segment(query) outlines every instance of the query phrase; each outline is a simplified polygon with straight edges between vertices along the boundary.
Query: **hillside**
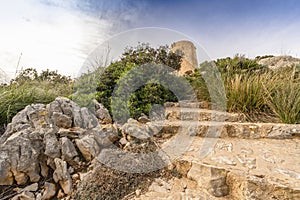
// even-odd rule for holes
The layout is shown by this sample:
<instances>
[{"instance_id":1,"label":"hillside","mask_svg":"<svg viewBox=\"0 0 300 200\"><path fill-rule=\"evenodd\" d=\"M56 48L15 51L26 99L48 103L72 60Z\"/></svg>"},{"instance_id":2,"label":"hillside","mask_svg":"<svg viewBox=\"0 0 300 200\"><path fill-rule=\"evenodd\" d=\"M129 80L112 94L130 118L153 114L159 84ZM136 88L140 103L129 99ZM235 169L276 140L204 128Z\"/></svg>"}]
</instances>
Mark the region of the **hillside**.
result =
<instances>
[{"instance_id":1,"label":"hillside","mask_svg":"<svg viewBox=\"0 0 300 200\"><path fill-rule=\"evenodd\" d=\"M192 51L185 50L178 55L178 49L172 50L165 45L156 49L146 45L130 48L122 55L120 60L75 80L47 70L39 74L33 69L26 69L8 85L1 85L0 118L3 129L0 139L0 199L142 199L234 199L283 199L292 200L300 198L300 162L298 154L300 146L300 71L298 63L299 59L288 57L275 57L265 56L252 59L239 56L201 63L198 68L191 63L197 63L195 49L188 41L178 46L192 47ZM182 65L187 65L187 72L180 71ZM189 57L181 53L190 53Z\"/></svg>"}]
</instances>

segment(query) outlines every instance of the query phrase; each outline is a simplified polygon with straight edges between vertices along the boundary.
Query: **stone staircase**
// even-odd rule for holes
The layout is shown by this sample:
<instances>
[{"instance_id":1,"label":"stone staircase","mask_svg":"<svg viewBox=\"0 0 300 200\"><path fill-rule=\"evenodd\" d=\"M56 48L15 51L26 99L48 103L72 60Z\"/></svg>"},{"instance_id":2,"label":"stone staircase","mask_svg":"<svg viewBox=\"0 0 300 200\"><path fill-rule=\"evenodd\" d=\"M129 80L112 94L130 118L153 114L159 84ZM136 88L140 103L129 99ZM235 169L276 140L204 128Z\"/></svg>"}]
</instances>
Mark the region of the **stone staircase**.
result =
<instances>
[{"instance_id":1,"label":"stone staircase","mask_svg":"<svg viewBox=\"0 0 300 200\"><path fill-rule=\"evenodd\" d=\"M208 110L209 105L204 103L188 103L182 104L174 103L170 103L165 106L166 120L153 122L152 126L159 127L160 133L169 139L165 142L161 144L162 148L174 162L168 167L180 173L181 177L173 178L168 180L161 178L153 182L146 193L137 195L131 199L170 199L195 200L234 199L238 200L243 199L249 200L256 199L271 200L279 199L295 200L300 199L300 125L265 123L254 123L246 122L245 117L240 114ZM176 148L169 148L173 145L177 145Z\"/></svg>"}]
</instances>

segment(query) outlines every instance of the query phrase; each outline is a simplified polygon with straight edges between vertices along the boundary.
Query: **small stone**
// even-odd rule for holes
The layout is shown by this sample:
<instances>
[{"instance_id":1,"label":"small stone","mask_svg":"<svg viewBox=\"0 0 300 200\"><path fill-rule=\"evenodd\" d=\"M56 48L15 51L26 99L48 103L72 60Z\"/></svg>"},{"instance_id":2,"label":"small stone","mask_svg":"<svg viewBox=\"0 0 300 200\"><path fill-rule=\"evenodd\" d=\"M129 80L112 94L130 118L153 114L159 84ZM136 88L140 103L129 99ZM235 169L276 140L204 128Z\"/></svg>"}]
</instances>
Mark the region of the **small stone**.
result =
<instances>
[{"instance_id":1,"label":"small stone","mask_svg":"<svg viewBox=\"0 0 300 200\"><path fill-rule=\"evenodd\" d=\"M25 191L20 194L15 196L10 200L34 200L36 199L33 193L28 191Z\"/></svg>"},{"instance_id":2,"label":"small stone","mask_svg":"<svg viewBox=\"0 0 300 200\"><path fill-rule=\"evenodd\" d=\"M64 138L61 138L61 143L62 155L62 159L66 161L71 165L75 163L73 159L74 157L78 156L78 154L74 145L71 141L71 140L66 137L62 137Z\"/></svg>"},{"instance_id":3,"label":"small stone","mask_svg":"<svg viewBox=\"0 0 300 200\"><path fill-rule=\"evenodd\" d=\"M124 134L129 135L136 138L144 140L149 138L150 137L150 133L147 131L147 127L146 125L139 122L138 121L131 118L129 119L128 119L127 123L126 123L122 126L122 130Z\"/></svg>"},{"instance_id":4,"label":"small stone","mask_svg":"<svg viewBox=\"0 0 300 200\"><path fill-rule=\"evenodd\" d=\"M71 128L72 124L72 118L68 116L61 113L53 112L53 114L52 118L55 125L60 128L64 128L66 129Z\"/></svg>"},{"instance_id":5,"label":"small stone","mask_svg":"<svg viewBox=\"0 0 300 200\"><path fill-rule=\"evenodd\" d=\"M140 117L138 119L139 122L144 123L150 122L150 118L149 120L148 116L146 116L143 112Z\"/></svg>"},{"instance_id":6,"label":"small stone","mask_svg":"<svg viewBox=\"0 0 300 200\"><path fill-rule=\"evenodd\" d=\"M40 192L36 194L36 200L42 200L42 194Z\"/></svg>"},{"instance_id":7,"label":"small stone","mask_svg":"<svg viewBox=\"0 0 300 200\"><path fill-rule=\"evenodd\" d=\"M123 146L127 144L129 142L125 139L127 138L121 138L119 141L119 143Z\"/></svg>"},{"instance_id":8,"label":"small stone","mask_svg":"<svg viewBox=\"0 0 300 200\"><path fill-rule=\"evenodd\" d=\"M93 135L86 135L86 136L80 139L76 139L75 141L76 145L85 159L88 161L90 161L94 158L99 154L101 150L100 147L95 138Z\"/></svg>"},{"instance_id":9,"label":"small stone","mask_svg":"<svg viewBox=\"0 0 300 200\"><path fill-rule=\"evenodd\" d=\"M69 174L73 174L75 170L74 169L74 168L70 166L68 169Z\"/></svg>"},{"instance_id":10,"label":"small stone","mask_svg":"<svg viewBox=\"0 0 300 200\"><path fill-rule=\"evenodd\" d=\"M105 125L101 125L101 127L97 127L93 129L89 132L87 132L91 135L93 135L97 142L97 143L103 147L106 147L111 145L118 140L119 140L118 131L116 126L111 124L107 124Z\"/></svg>"},{"instance_id":11,"label":"small stone","mask_svg":"<svg viewBox=\"0 0 300 200\"><path fill-rule=\"evenodd\" d=\"M47 182L46 181L44 185L45 191L43 193L42 200L49 200L53 197L55 196L56 192L56 185L52 183Z\"/></svg>"},{"instance_id":12,"label":"small stone","mask_svg":"<svg viewBox=\"0 0 300 200\"><path fill-rule=\"evenodd\" d=\"M35 184L32 184L28 186L21 190L23 193L23 191L36 192L38 189L38 183L33 183Z\"/></svg>"},{"instance_id":13,"label":"small stone","mask_svg":"<svg viewBox=\"0 0 300 200\"><path fill-rule=\"evenodd\" d=\"M80 176L76 173L77 174L73 174L72 177L73 180L79 180L80 178Z\"/></svg>"},{"instance_id":14,"label":"small stone","mask_svg":"<svg viewBox=\"0 0 300 200\"><path fill-rule=\"evenodd\" d=\"M85 130L78 127L76 127L68 129L60 128L57 134L61 137L66 137L71 139L75 139L79 138L79 136L83 134L84 131Z\"/></svg>"},{"instance_id":15,"label":"small stone","mask_svg":"<svg viewBox=\"0 0 300 200\"><path fill-rule=\"evenodd\" d=\"M96 100L94 98L93 102L95 106L95 110L96 112L95 111L96 116L99 120L99 123L102 124L110 124L112 123L112 119L110 115L108 110L100 103Z\"/></svg>"},{"instance_id":16,"label":"small stone","mask_svg":"<svg viewBox=\"0 0 300 200\"><path fill-rule=\"evenodd\" d=\"M53 174L53 178L56 183L59 183L65 194L71 194L72 190L72 180L69 173L67 169L67 163L64 161L58 158L55 158L54 160L56 168L56 169Z\"/></svg>"},{"instance_id":17,"label":"small stone","mask_svg":"<svg viewBox=\"0 0 300 200\"><path fill-rule=\"evenodd\" d=\"M136 195L136 197L140 197L141 193L141 190L139 189L135 191Z\"/></svg>"},{"instance_id":18,"label":"small stone","mask_svg":"<svg viewBox=\"0 0 300 200\"><path fill-rule=\"evenodd\" d=\"M61 188L58 192L57 197L58 199L62 199L65 195L63 191L62 190Z\"/></svg>"},{"instance_id":19,"label":"small stone","mask_svg":"<svg viewBox=\"0 0 300 200\"><path fill-rule=\"evenodd\" d=\"M247 168L252 169L256 168L256 158L247 157L246 155L242 155L238 154L236 157L240 163L244 166L249 167Z\"/></svg>"}]
</instances>

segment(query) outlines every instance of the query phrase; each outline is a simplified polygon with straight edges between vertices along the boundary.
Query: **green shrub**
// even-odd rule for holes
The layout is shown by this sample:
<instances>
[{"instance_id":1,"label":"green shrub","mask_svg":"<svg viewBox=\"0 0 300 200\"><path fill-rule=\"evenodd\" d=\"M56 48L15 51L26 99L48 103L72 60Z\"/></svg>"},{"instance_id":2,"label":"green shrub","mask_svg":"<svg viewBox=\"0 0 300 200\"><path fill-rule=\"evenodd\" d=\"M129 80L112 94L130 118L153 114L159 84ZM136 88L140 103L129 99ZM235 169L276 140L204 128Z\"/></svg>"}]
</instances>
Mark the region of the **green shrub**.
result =
<instances>
[{"instance_id":1,"label":"green shrub","mask_svg":"<svg viewBox=\"0 0 300 200\"><path fill-rule=\"evenodd\" d=\"M181 56L170 51L167 46L162 46L156 49L144 44L142 44L134 48L128 48L122 55L120 60L107 67L98 79L97 94L97 100L105 106L112 114L112 110L114 110L113 114L115 118L120 119L120 123L128 117L128 116L136 118L142 113L148 114L152 104L161 104L167 101L177 101L177 99L171 91L161 84L157 84L154 80L162 80L155 75L159 74L163 75L167 72L151 71L152 70L158 70L152 65L165 65L170 67L170 69L177 70L180 68L181 60ZM149 64L149 68L145 67L143 72L139 71L133 71L139 66L144 66L145 64ZM135 91L131 91L132 85L136 85L140 81L140 88L135 88ZM114 102L112 106L112 98L113 92L118 98L114 98ZM173 71L169 71L166 73L170 73ZM122 117L125 113L126 117ZM177 84L175 80L174 85ZM144 83L142 82L148 80Z\"/></svg>"},{"instance_id":2,"label":"green shrub","mask_svg":"<svg viewBox=\"0 0 300 200\"><path fill-rule=\"evenodd\" d=\"M97 90L96 92L96 90L99 76L101 75L104 70L104 68L103 67L99 67L93 72L91 72L83 74L78 78L75 79L73 86L73 92L71 96L70 94L70 99L71 99L75 102L82 107L86 107L93 111L94 105L91 100L96 99Z\"/></svg>"},{"instance_id":3,"label":"green shrub","mask_svg":"<svg viewBox=\"0 0 300 200\"><path fill-rule=\"evenodd\" d=\"M185 77L189 82L193 88L196 94L198 102L199 101L210 101L210 97L206 82L205 81L203 78L199 69L196 69L193 73L186 75L185 76Z\"/></svg>"},{"instance_id":4,"label":"green shrub","mask_svg":"<svg viewBox=\"0 0 300 200\"><path fill-rule=\"evenodd\" d=\"M229 57L221 59L217 59L216 64L222 74L231 75L243 73L252 72L260 70L267 69L267 68L261 65L259 65L255 59L249 59L242 55L237 55L233 58L231 58Z\"/></svg>"}]
</instances>

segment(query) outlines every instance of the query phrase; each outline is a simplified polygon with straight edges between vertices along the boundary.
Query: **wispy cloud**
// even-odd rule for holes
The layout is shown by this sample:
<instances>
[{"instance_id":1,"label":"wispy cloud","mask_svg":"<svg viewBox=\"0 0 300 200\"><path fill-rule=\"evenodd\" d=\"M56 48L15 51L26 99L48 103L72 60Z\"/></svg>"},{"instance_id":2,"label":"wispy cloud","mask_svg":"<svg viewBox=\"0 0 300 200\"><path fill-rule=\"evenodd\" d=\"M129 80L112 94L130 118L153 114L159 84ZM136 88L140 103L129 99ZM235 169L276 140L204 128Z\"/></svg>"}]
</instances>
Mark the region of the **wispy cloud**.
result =
<instances>
[{"instance_id":1,"label":"wispy cloud","mask_svg":"<svg viewBox=\"0 0 300 200\"><path fill-rule=\"evenodd\" d=\"M58 0L29 0L25 1L19 0L12 0L4 2L0 7L0 24L1 28L0 47L0 68L6 72L10 77L14 75L20 55L22 54L19 69L23 68L32 67L42 70L46 69L57 70L61 73L76 76L86 56L99 44L110 36L114 32L124 29L129 24L123 23L125 27L121 27L119 21L131 23L136 16L126 11L122 12L123 7L128 6L125 2L120 6L114 3L115 9L115 14L110 12L105 8L106 4L102 4L98 2L97 7L104 7L99 11L92 11L93 6L92 2L77 0L64 1ZM122 21L117 19L122 17Z\"/></svg>"}]
</instances>

